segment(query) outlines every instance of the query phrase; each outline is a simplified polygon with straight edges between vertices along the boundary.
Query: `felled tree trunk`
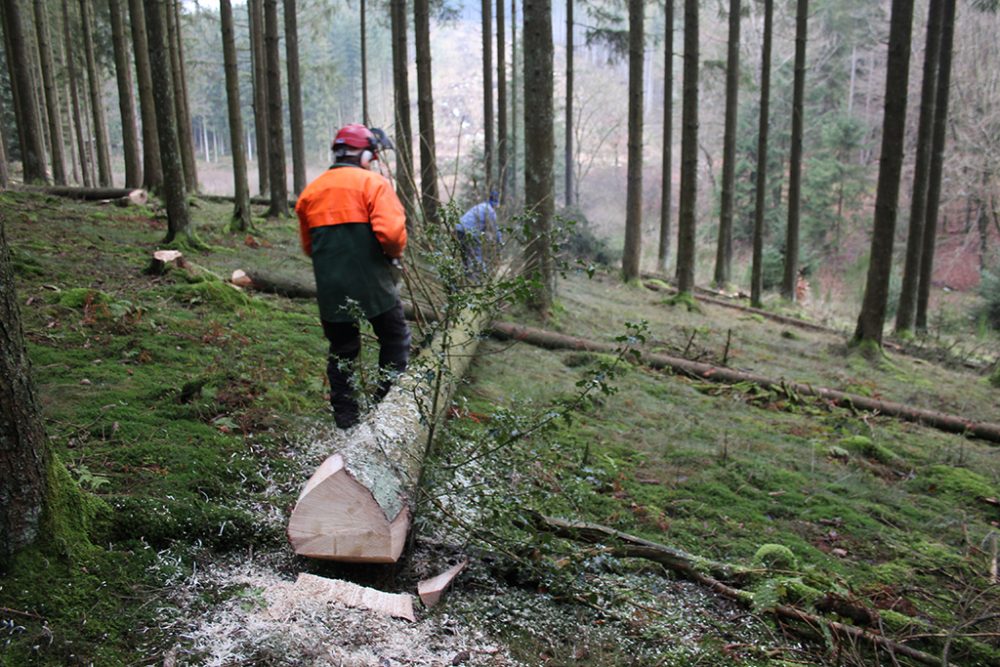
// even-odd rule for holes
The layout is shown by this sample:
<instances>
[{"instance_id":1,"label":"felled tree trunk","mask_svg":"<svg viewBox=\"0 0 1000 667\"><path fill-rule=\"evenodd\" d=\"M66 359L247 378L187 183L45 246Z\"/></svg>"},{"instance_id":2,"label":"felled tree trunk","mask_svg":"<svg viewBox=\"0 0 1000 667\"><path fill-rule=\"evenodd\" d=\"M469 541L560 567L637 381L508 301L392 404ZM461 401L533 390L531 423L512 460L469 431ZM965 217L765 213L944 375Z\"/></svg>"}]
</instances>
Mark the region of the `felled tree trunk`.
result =
<instances>
[{"instance_id":1,"label":"felled tree trunk","mask_svg":"<svg viewBox=\"0 0 1000 667\"><path fill-rule=\"evenodd\" d=\"M644 354L640 357L642 364L659 369L667 368L714 382L727 383L751 382L767 389L776 389L793 394L819 397L838 406L869 411L921 424L949 432L978 437L988 441L1000 443L1000 424L977 421L960 416L907 406L902 404L799 383L781 381L762 376L661 354ZM492 334L497 338L518 340L549 349L571 349L613 353L617 348L614 344L598 342L533 328L506 323L493 323Z\"/></svg>"},{"instance_id":2,"label":"felled tree trunk","mask_svg":"<svg viewBox=\"0 0 1000 667\"><path fill-rule=\"evenodd\" d=\"M122 188L95 188L64 186L40 187L26 187L23 190L74 199L89 201L124 200L126 204L145 205L148 200L148 193L144 189Z\"/></svg>"},{"instance_id":3,"label":"felled tree trunk","mask_svg":"<svg viewBox=\"0 0 1000 667\"><path fill-rule=\"evenodd\" d=\"M305 486L291 515L287 532L296 554L321 559L354 562L392 563L401 555L409 530L414 496L427 446L435 420L448 405L457 380L463 376L478 346L478 334L486 326L488 314L465 311L451 326L440 328L431 345L414 363L363 424L350 433L348 442L321 464ZM432 370L432 381L426 381L428 368ZM430 359L429 366L421 359Z\"/></svg>"}]
</instances>

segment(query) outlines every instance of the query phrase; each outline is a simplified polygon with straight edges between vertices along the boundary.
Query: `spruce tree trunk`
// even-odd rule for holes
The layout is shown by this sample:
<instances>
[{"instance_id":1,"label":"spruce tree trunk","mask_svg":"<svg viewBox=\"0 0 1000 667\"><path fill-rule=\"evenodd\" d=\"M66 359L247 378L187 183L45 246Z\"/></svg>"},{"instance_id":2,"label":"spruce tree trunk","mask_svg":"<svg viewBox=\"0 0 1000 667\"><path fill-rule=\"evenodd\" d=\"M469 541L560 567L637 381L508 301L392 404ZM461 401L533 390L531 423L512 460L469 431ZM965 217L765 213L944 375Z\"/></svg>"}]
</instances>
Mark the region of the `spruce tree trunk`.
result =
<instances>
[{"instance_id":1,"label":"spruce tree trunk","mask_svg":"<svg viewBox=\"0 0 1000 667\"><path fill-rule=\"evenodd\" d=\"M50 152L53 180L58 185L66 185L66 173L64 149L64 139L62 129L60 111L61 107L55 80L47 9L44 0L34 0L35 25L45 101L49 125Z\"/></svg>"},{"instance_id":2,"label":"spruce tree trunk","mask_svg":"<svg viewBox=\"0 0 1000 667\"><path fill-rule=\"evenodd\" d=\"M88 143L84 123L84 114L81 108L79 90L79 76L74 55L71 24L71 17L68 0L62 0L63 21L65 54L68 84L70 92L72 119L74 125L81 170L82 180L85 187L90 187L95 184L91 176L91 164L87 147Z\"/></svg>"},{"instance_id":3,"label":"spruce tree trunk","mask_svg":"<svg viewBox=\"0 0 1000 667\"><path fill-rule=\"evenodd\" d=\"M553 112L553 47L551 17L551 0L525 0L523 5L524 15L524 81L525 91L524 114L525 140L525 210L531 217L532 237L526 249L526 271L538 277L541 286L532 296L530 306L545 317L550 310L554 296L554 263L551 253L551 228L554 211L554 176L553 169L554 147Z\"/></svg>"},{"instance_id":4,"label":"spruce tree trunk","mask_svg":"<svg viewBox=\"0 0 1000 667\"><path fill-rule=\"evenodd\" d=\"M511 123L510 166L508 177L510 196L512 200L517 201L519 189L518 150L518 88L519 84L517 50L517 21L516 0L511 0Z\"/></svg>"},{"instance_id":5,"label":"spruce tree trunk","mask_svg":"<svg viewBox=\"0 0 1000 667\"><path fill-rule=\"evenodd\" d=\"M179 17L179 5L177 0L172 0L167 4L166 13L167 44L175 89L174 98L177 130L186 188L190 192L196 192L198 183L192 122L187 98L186 77Z\"/></svg>"},{"instance_id":6,"label":"spruce tree trunk","mask_svg":"<svg viewBox=\"0 0 1000 667\"><path fill-rule=\"evenodd\" d=\"M0 190L4 190L8 188L9 184L8 157L8 152L4 126L0 122ZM2 118L4 111L2 101L0 99L0 118Z\"/></svg>"},{"instance_id":7,"label":"spruce tree trunk","mask_svg":"<svg viewBox=\"0 0 1000 667\"><path fill-rule=\"evenodd\" d=\"M678 233L677 279L679 294L691 294L695 285L696 223L697 195L698 89L699 63L699 9L697 0L685 0L684 21L684 67L682 115L681 170Z\"/></svg>"},{"instance_id":8,"label":"spruce tree trunk","mask_svg":"<svg viewBox=\"0 0 1000 667\"><path fill-rule=\"evenodd\" d=\"M6 236L4 218L0 215L0 566L18 549L31 543L37 538L47 489L47 443L33 382L21 324L10 253Z\"/></svg>"},{"instance_id":9,"label":"spruce tree trunk","mask_svg":"<svg viewBox=\"0 0 1000 667\"><path fill-rule=\"evenodd\" d=\"M125 31L122 4L122 0L109 0L109 5L112 29L112 37L120 107L125 168L125 187L140 187L142 183L142 170L139 152L138 133L134 101L132 94L132 80L128 55L129 46Z\"/></svg>"},{"instance_id":10,"label":"spruce tree trunk","mask_svg":"<svg viewBox=\"0 0 1000 667\"><path fill-rule=\"evenodd\" d=\"M565 166L564 201L567 208L573 206L574 178L573 128L574 62L574 40L573 30L574 20L573 16L574 0L566 0L566 85L564 158ZM630 93L630 109L629 122L632 122L631 109L632 97ZM630 61L630 78L631 76L631 59ZM632 8L630 1L630 17ZM630 35L630 49L631 47L631 33Z\"/></svg>"},{"instance_id":11,"label":"spruce tree trunk","mask_svg":"<svg viewBox=\"0 0 1000 667\"><path fill-rule=\"evenodd\" d=\"M39 113L34 102L34 90L35 84L31 72L31 65L28 58L29 50L24 30L24 18L21 11L21 2L8 0L3 3L3 22L6 51L6 59L10 77L23 166L23 179L25 183L47 182L44 145Z\"/></svg>"},{"instance_id":12,"label":"spruce tree trunk","mask_svg":"<svg viewBox=\"0 0 1000 667\"><path fill-rule=\"evenodd\" d=\"M740 63L739 58L740 54L741 0L730 0L729 5L726 80L726 88L720 221L718 234L714 281L717 286L723 287L729 283L731 279L733 214L734 200L736 145Z\"/></svg>"},{"instance_id":13,"label":"spruce tree trunk","mask_svg":"<svg viewBox=\"0 0 1000 667\"><path fill-rule=\"evenodd\" d=\"M429 23L429 0L414 0L415 36L418 102L421 188L421 201L425 221L437 220L437 211L440 200L439 194L433 109L432 75Z\"/></svg>"},{"instance_id":14,"label":"spruce tree trunk","mask_svg":"<svg viewBox=\"0 0 1000 667\"><path fill-rule=\"evenodd\" d=\"M928 187L927 209L924 224L923 243L915 325L918 331L927 331L929 297L932 277L937 233L937 222L940 202L950 89L953 49L956 0L944 0L939 64L938 69L931 160Z\"/></svg>"},{"instance_id":15,"label":"spruce tree trunk","mask_svg":"<svg viewBox=\"0 0 1000 667\"><path fill-rule=\"evenodd\" d=\"M799 239L800 225L802 162L802 150L804 119L804 90L808 16L808 0L797 0L792 122L789 176L788 207L786 234L784 272L781 291L784 298L794 302L796 298L796 288L798 279L800 246Z\"/></svg>"},{"instance_id":16,"label":"spruce tree trunk","mask_svg":"<svg viewBox=\"0 0 1000 667\"><path fill-rule=\"evenodd\" d=\"M177 123L171 60L169 52L167 26L167 14L172 11L171 6L172 0L146 0L146 22L154 97L157 110L156 118L163 175L162 196L168 214L168 231L163 243L173 242L178 236L191 238L189 210L187 206L184 173L178 137Z\"/></svg>"},{"instance_id":17,"label":"spruce tree trunk","mask_svg":"<svg viewBox=\"0 0 1000 667\"><path fill-rule=\"evenodd\" d=\"M494 188L493 171L494 141L493 135L494 129L492 44L492 0L482 0L481 4L482 12L482 48L483 86L484 94L483 99L484 121L484 160L485 188L487 194Z\"/></svg>"},{"instance_id":18,"label":"spruce tree trunk","mask_svg":"<svg viewBox=\"0 0 1000 667\"><path fill-rule=\"evenodd\" d=\"M233 165L235 198L232 220L232 226L235 230L246 231L251 227L251 214L246 157L243 142L243 125L241 113L238 65L235 43L233 14L230 0L220 0L220 11L229 123Z\"/></svg>"},{"instance_id":19,"label":"spruce tree trunk","mask_svg":"<svg viewBox=\"0 0 1000 667\"><path fill-rule=\"evenodd\" d=\"M80 0L83 42L89 90L94 139L96 146L98 174L98 182L101 187L111 187L113 184L106 122L103 104L102 83L97 66L94 48L92 2L88 0Z\"/></svg>"},{"instance_id":20,"label":"spruce tree trunk","mask_svg":"<svg viewBox=\"0 0 1000 667\"><path fill-rule=\"evenodd\" d=\"M359 0L360 4L360 52L361 84L362 108L362 123L368 127L370 123L367 66L367 37L366 0Z\"/></svg>"},{"instance_id":21,"label":"spruce tree trunk","mask_svg":"<svg viewBox=\"0 0 1000 667\"><path fill-rule=\"evenodd\" d=\"M505 32L505 0L496 0L497 42L497 141L498 187L501 203L506 201L508 186L508 169L507 80L505 54L506 41Z\"/></svg>"},{"instance_id":22,"label":"spruce tree trunk","mask_svg":"<svg viewBox=\"0 0 1000 667\"><path fill-rule=\"evenodd\" d=\"M643 158L642 153L643 131L643 74L644 52L644 0L629 0L628 8L629 18L628 134L628 151L625 234L623 258L623 277L626 282L638 280L640 267L642 234L642 176Z\"/></svg>"},{"instance_id":23,"label":"spruce tree trunk","mask_svg":"<svg viewBox=\"0 0 1000 667\"><path fill-rule=\"evenodd\" d=\"M763 37L757 155L755 182L755 204L753 234L751 293L751 306L760 308L762 304L763 282L763 240L765 233L765 215L767 180L767 155L768 149L771 61L773 26L773 0L765 0L765 8Z\"/></svg>"},{"instance_id":24,"label":"spruce tree trunk","mask_svg":"<svg viewBox=\"0 0 1000 667\"><path fill-rule=\"evenodd\" d=\"M913 10L913 0L892 0L883 125L883 133L869 266L864 297L854 336L854 343L881 345L889 291L894 236L897 213L906 123L906 111Z\"/></svg>"},{"instance_id":25,"label":"spruce tree trunk","mask_svg":"<svg viewBox=\"0 0 1000 667\"><path fill-rule=\"evenodd\" d=\"M269 195L270 189L269 141L268 136L269 131L268 116L265 45L264 40L263 0L248 0L252 61L254 102L253 100L255 135L259 179L258 190L263 197Z\"/></svg>"},{"instance_id":26,"label":"spruce tree trunk","mask_svg":"<svg viewBox=\"0 0 1000 667\"><path fill-rule=\"evenodd\" d=\"M943 0L930 0L927 24L921 90L920 112L911 198L910 219L903 276L897 311L895 328L898 333L908 332L913 328L915 321L921 262L923 249L923 239L927 210L927 190L929 183L930 161L933 138L938 63L940 58Z\"/></svg>"},{"instance_id":27,"label":"spruce tree trunk","mask_svg":"<svg viewBox=\"0 0 1000 667\"><path fill-rule=\"evenodd\" d=\"M288 79L289 113L293 169L293 191L297 196L306 186L306 161L303 131L303 116L296 9L296 0L284 0L286 63Z\"/></svg>"},{"instance_id":28,"label":"spruce tree trunk","mask_svg":"<svg viewBox=\"0 0 1000 667\"><path fill-rule=\"evenodd\" d=\"M396 181L397 193L406 210L408 224L411 225L416 219L416 195L413 160L408 67L409 62L407 44L408 16L406 10L406 0L391 0L390 6L391 14L392 48L394 92L394 108L396 132Z\"/></svg>"},{"instance_id":29,"label":"spruce tree trunk","mask_svg":"<svg viewBox=\"0 0 1000 667\"><path fill-rule=\"evenodd\" d=\"M665 0L664 47L665 58L664 65L663 133L661 187L660 231L657 258L657 270L663 273L667 273L671 234L672 147L673 106L672 102L673 80L674 0Z\"/></svg>"},{"instance_id":30,"label":"spruce tree trunk","mask_svg":"<svg viewBox=\"0 0 1000 667\"><path fill-rule=\"evenodd\" d=\"M146 31L143 0L129 0L129 10L131 22L131 28L142 129L143 153L143 184L146 189L157 192L163 182L156 123L156 110L153 95L152 80L150 70L148 41Z\"/></svg>"},{"instance_id":31,"label":"spruce tree trunk","mask_svg":"<svg viewBox=\"0 0 1000 667\"><path fill-rule=\"evenodd\" d=\"M282 217L288 215L288 201L287 180L284 144L279 39L279 30L277 8L277 0L264 0L264 20L269 132L270 200L269 217Z\"/></svg>"}]
</instances>

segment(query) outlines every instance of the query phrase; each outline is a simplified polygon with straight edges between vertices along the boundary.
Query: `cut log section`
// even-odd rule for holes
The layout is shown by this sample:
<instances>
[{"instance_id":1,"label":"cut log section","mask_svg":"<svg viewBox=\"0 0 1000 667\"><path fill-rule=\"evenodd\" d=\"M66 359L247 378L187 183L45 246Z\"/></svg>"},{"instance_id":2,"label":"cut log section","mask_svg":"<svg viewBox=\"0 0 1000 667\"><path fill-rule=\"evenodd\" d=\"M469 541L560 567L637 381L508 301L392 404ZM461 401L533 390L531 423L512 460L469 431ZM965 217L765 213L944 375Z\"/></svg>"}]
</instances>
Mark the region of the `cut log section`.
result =
<instances>
[{"instance_id":1,"label":"cut log section","mask_svg":"<svg viewBox=\"0 0 1000 667\"><path fill-rule=\"evenodd\" d=\"M88 201L112 201L124 205L145 205L148 200L148 193L143 189L121 188L93 188L66 186L25 186L19 189L31 192L38 192L49 195Z\"/></svg>"},{"instance_id":2,"label":"cut log section","mask_svg":"<svg viewBox=\"0 0 1000 667\"><path fill-rule=\"evenodd\" d=\"M411 363L411 367L364 422L347 434L347 444L324 461L306 484L290 517L287 535L297 554L314 558L353 562L391 563L398 559L404 547L410 524L412 498L417 486L431 426L449 404L456 381L463 376L473 356L489 313L465 311L450 328L440 327L426 352ZM429 370L436 376L430 383L426 379ZM442 361L419 362L425 356ZM431 404L436 406L435 414L426 414Z\"/></svg>"},{"instance_id":3,"label":"cut log section","mask_svg":"<svg viewBox=\"0 0 1000 667\"><path fill-rule=\"evenodd\" d=\"M179 268L188 268L187 264L181 252L176 250L158 250L153 252L151 262L146 271L147 274L154 275L161 275L165 274L170 266L176 266Z\"/></svg>"},{"instance_id":4,"label":"cut log section","mask_svg":"<svg viewBox=\"0 0 1000 667\"><path fill-rule=\"evenodd\" d=\"M339 603L352 608L364 609L392 617L415 621L412 596L405 594L393 594L362 586L346 581L326 578L302 572L297 578L294 589L299 596Z\"/></svg>"},{"instance_id":5,"label":"cut log section","mask_svg":"<svg viewBox=\"0 0 1000 667\"><path fill-rule=\"evenodd\" d=\"M418 582L418 594L425 607L430 608L434 606L440 599L444 592L467 565L468 561L464 560L440 574L432 578Z\"/></svg>"}]
</instances>

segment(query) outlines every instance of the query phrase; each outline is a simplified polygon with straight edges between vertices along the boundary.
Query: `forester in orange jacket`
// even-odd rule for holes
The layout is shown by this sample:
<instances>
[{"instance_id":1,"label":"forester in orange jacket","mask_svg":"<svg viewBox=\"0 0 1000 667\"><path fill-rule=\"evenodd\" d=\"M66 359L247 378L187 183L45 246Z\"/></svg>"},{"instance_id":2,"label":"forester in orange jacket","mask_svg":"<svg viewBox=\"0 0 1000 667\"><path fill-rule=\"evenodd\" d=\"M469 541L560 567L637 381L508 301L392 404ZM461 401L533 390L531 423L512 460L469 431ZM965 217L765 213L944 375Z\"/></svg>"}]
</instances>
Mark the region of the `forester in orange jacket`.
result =
<instances>
[{"instance_id":1,"label":"forester in orange jacket","mask_svg":"<svg viewBox=\"0 0 1000 667\"><path fill-rule=\"evenodd\" d=\"M296 207L303 250L313 261L321 320L330 348L327 370L335 421L340 428L349 428L359 421L359 406L352 383L353 367L361 346L357 317L359 312L370 322L380 343L379 366L383 373L376 397L378 401L388 392L393 376L406 370L411 339L391 269L392 261L401 258L406 244L405 212L389 181L379 174L368 169L371 162L378 159L380 150L392 147L382 130L372 130L358 123L340 128L333 143L335 161L331 168L307 186L299 196Z\"/></svg>"}]
</instances>

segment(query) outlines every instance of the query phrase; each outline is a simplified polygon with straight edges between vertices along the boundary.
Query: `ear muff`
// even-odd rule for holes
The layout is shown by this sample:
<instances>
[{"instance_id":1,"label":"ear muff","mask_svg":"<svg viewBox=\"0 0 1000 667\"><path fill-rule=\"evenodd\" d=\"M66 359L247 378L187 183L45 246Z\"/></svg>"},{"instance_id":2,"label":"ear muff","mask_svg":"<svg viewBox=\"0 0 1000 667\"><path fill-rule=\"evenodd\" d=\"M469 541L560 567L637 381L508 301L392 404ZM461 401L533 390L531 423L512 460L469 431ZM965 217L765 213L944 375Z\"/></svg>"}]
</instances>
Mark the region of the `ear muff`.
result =
<instances>
[{"instance_id":1,"label":"ear muff","mask_svg":"<svg viewBox=\"0 0 1000 667\"><path fill-rule=\"evenodd\" d=\"M365 149L361 154L359 162L361 167L365 169L368 169L372 160L375 159L375 154L370 150Z\"/></svg>"}]
</instances>

